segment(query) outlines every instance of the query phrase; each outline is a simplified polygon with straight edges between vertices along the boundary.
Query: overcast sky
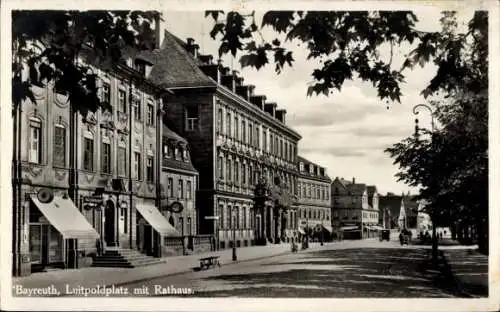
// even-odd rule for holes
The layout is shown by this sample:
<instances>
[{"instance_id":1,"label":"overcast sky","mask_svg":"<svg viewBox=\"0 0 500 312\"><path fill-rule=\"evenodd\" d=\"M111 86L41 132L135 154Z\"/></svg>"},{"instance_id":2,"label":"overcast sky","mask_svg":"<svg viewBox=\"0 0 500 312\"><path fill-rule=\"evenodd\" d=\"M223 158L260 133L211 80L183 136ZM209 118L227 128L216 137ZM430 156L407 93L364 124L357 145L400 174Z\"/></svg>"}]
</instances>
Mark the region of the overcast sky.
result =
<instances>
[{"instance_id":1,"label":"overcast sky","mask_svg":"<svg viewBox=\"0 0 500 312\"><path fill-rule=\"evenodd\" d=\"M395 174L398 168L392 164L392 159L382 150L413 134L415 117L412 112L413 105L425 102L420 92L434 75L436 69L432 64L423 68L419 67L407 73L406 83L402 87L402 103L387 103L377 98L375 89L370 84L359 81L347 81L340 92L336 91L328 97L318 96L306 97L307 85L312 81L311 73L318 63L306 60L306 49L293 44L292 48L295 60L293 68L286 68L279 76L275 73L272 65L258 71L250 68L242 70L236 58L232 63L230 58L224 59L224 64L238 70L245 79L246 84L256 85L255 94L266 94L268 101L276 101L279 107L287 110L287 124L300 133L303 137L299 144L300 155L327 168L327 172L332 179L338 176L348 179L355 177L357 182L376 185L380 193L393 192L398 193L410 191L414 194L416 190L396 181ZM204 12L166 11L164 15L164 25L171 32L182 39L192 37L200 46L200 53L217 55L218 42L212 40L209 35L213 22L210 18L204 18ZM440 29L440 8L427 7L415 12L420 20L416 27L421 30L436 31ZM412 48L408 46L394 51L393 62L394 66L400 68L405 54ZM420 116L420 126L428 126L431 120L427 116ZM273 39L276 34L264 30L263 35L266 40ZM472 16L470 11L460 14L461 20Z\"/></svg>"}]
</instances>

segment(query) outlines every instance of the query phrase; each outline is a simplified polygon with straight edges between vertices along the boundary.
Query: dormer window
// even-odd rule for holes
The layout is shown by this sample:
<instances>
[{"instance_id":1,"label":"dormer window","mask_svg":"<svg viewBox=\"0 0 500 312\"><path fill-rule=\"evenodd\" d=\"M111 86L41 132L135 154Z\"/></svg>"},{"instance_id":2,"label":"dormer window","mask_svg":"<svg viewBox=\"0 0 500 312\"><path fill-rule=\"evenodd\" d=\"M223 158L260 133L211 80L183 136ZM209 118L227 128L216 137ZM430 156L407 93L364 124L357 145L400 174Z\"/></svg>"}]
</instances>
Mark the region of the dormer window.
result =
<instances>
[{"instance_id":1,"label":"dormer window","mask_svg":"<svg viewBox=\"0 0 500 312\"><path fill-rule=\"evenodd\" d=\"M145 62L144 62L140 60L136 60L134 64L134 69L140 73L145 76L146 72L146 66Z\"/></svg>"},{"instance_id":2,"label":"dormer window","mask_svg":"<svg viewBox=\"0 0 500 312\"><path fill-rule=\"evenodd\" d=\"M309 170L310 174L314 174L314 166L313 165L309 165Z\"/></svg>"},{"instance_id":3,"label":"dormer window","mask_svg":"<svg viewBox=\"0 0 500 312\"><path fill-rule=\"evenodd\" d=\"M184 161L188 161L188 152L185 148L182 152L182 157Z\"/></svg>"},{"instance_id":4,"label":"dormer window","mask_svg":"<svg viewBox=\"0 0 500 312\"><path fill-rule=\"evenodd\" d=\"M175 159L181 159L181 153L180 149L176 147L175 150Z\"/></svg>"},{"instance_id":5,"label":"dormer window","mask_svg":"<svg viewBox=\"0 0 500 312\"><path fill-rule=\"evenodd\" d=\"M302 162L300 162L299 167L300 172L303 172L304 170L304 163Z\"/></svg>"},{"instance_id":6,"label":"dormer window","mask_svg":"<svg viewBox=\"0 0 500 312\"><path fill-rule=\"evenodd\" d=\"M164 147L164 151L163 149L164 154L163 157L166 158L170 158L170 149L168 144L165 144Z\"/></svg>"}]
</instances>

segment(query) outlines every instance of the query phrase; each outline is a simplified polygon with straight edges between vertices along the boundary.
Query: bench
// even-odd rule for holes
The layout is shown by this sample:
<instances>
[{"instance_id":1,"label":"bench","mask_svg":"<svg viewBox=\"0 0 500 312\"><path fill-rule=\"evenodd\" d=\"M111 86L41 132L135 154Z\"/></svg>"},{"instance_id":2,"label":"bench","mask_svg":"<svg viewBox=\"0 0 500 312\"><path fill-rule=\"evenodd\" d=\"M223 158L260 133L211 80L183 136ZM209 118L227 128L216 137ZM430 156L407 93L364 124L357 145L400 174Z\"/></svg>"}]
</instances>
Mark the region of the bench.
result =
<instances>
[{"instance_id":1,"label":"bench","mask_svg":"<svg viewBox=\"0 0 500 312\"><path fill-rule=\"evenodd\" d=\"M202 270L206 268L210 268L210 266L214 266L216 265L220 267L219 256L209 256L211 257L200 258L200 269Z\"/></svg>"}]
</instances>

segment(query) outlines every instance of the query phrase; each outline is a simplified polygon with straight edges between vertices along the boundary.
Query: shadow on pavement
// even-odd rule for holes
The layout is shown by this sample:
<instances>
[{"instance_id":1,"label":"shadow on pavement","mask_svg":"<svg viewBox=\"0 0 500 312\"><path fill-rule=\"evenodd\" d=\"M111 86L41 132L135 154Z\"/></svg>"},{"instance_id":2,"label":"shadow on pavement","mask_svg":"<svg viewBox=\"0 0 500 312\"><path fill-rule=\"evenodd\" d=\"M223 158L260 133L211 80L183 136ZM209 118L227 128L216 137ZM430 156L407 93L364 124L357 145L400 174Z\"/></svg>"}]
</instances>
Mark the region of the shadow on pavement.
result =
<instances>
[{"instance_id":1,"label":"shadow on pavement","mask_svg":"<svg viewBox=\"0 0 500 312\"><path fill-rule=\"evenodd\" d=\"M259 267L253 272L236 272L202 279L211 283L220 283L226 286L224 290L197 292L196 296L207 297L227 296L256 297L337 297L341 298L358 297L449 297L461 295L453 278L433 269L430 263L429 251L418 249L399 249L372 248L366 249L326 250L300 254L282 259L276 259Z\"/></svg>"}]
</instances>

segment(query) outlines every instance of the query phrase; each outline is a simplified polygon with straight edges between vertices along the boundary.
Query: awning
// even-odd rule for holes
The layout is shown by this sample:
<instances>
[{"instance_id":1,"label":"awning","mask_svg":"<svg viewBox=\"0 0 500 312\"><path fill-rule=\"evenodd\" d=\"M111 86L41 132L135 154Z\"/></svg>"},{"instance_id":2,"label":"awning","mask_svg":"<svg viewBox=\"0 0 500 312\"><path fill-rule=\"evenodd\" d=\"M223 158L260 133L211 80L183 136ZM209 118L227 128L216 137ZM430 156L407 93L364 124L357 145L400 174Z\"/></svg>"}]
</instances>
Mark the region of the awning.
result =
<instances>
[{"instance_id":1,"label":"awning","mask_svg":"<svg viewBox=\"0 0 500 312\"><path fill-rule=\"evenodd\" d=\"M340 230L343 231L359 230L359 227L357 226L346 226L344 227L340 227Z\"/></svg>"},{"instance_id":2,"label":"awning","mask_svg":"<svg viewBox=\"0 0 500 312\"><path fill-rule=\"evenodd\" d=\"M173 227L154 205L144 204L136 204L136 208L145 220L158 232L163 236L177 237L182 235Z\"/></svg>"},{"instance_id":3,"label":"awning","mask_svg":"<svg viewBox=\"0 0 500 312\"><path fill-rule=\"evenodd\" d=\"M96 239L100 236L74 204L72 200L68 198L64 198L60 196L54 196L54 199L49 203L41 203L38 199L36 195L32 195L31 199L41 212L54 228L56 228L65 239L83 239L94 238Z\"/></svg>"},{"instance_id":4,"label":"awning","mask_svg":"<svg viewBox=\"0 0 500 312\"><path fill-rule=\"evenodd\" d=\"M331 226L327 226L323 225L323 228L327 230L328 232L333 233L333 228Z\"/></svg>"},{"instance_id":5,"label":"awning","mask_svg":"<svg viewBox=\"0 0 500 312\"><path fill-rule=\"evenodd\" d=\"M300 234L305 234L305 233L304 229L299 227L298 230Z\"/></svg>"}]
</instances>

